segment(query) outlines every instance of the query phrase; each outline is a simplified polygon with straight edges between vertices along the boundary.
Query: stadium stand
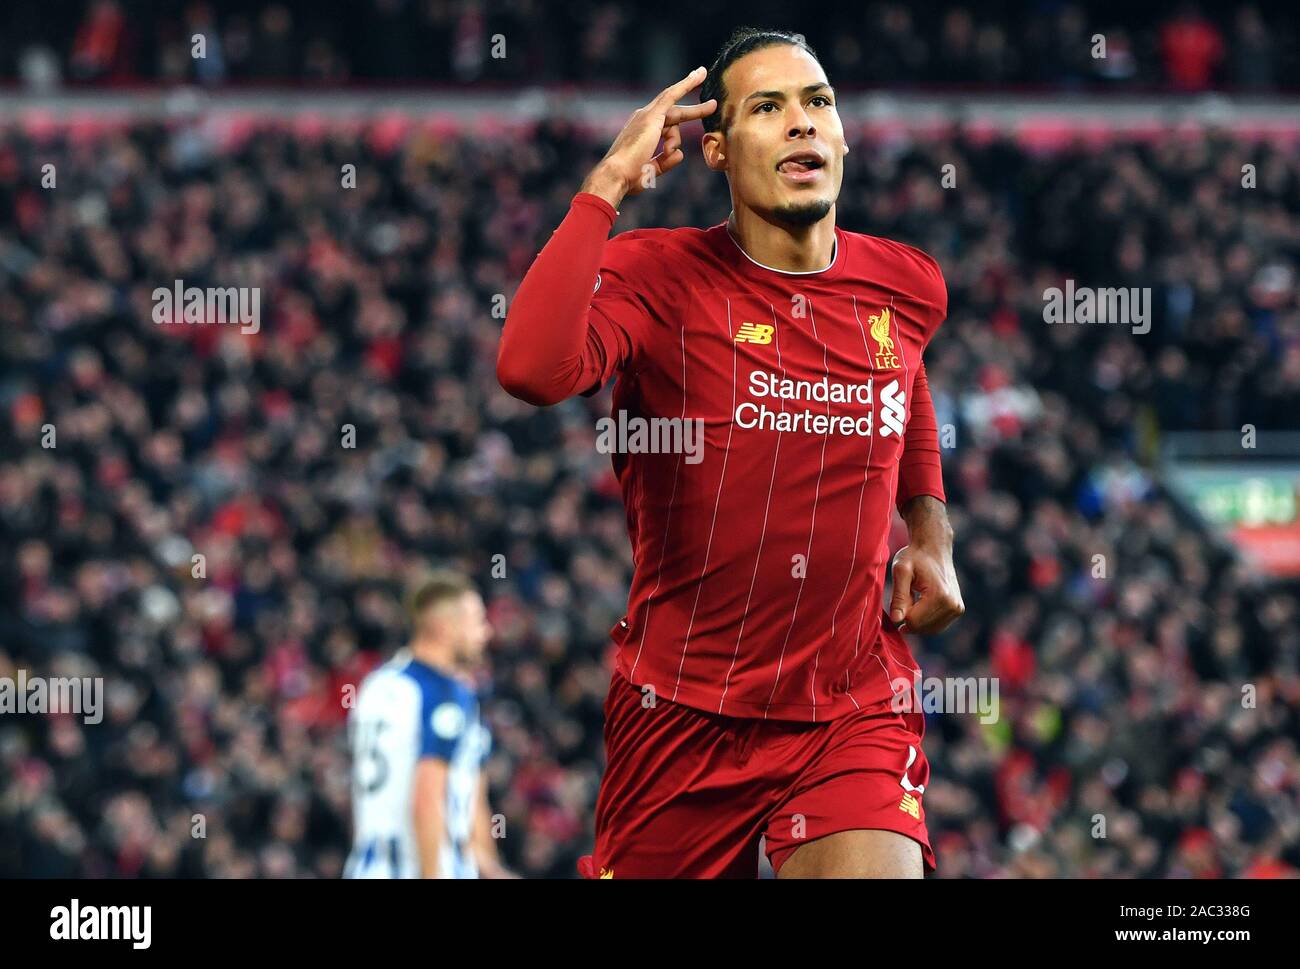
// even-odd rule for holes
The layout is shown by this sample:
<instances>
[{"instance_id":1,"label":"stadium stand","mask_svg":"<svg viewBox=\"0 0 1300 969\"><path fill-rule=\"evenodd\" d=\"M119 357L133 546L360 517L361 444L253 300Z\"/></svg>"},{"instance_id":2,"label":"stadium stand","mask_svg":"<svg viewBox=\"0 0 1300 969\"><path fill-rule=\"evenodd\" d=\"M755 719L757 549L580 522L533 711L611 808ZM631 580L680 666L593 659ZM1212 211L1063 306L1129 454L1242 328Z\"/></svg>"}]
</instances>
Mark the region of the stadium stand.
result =
<instances>
[{"instance_id":1,"label":"stadium stand","mask_svg":"<svg viewBox=\"0 0 1300 969\"><path fill-rule=\"evenodd\" d=\"M62 124L0 127L0 485L0 669L106 677L106 720L93 730L68 716L0 722L0 875L337 877L347 848L348 776L340 693L402 641L401 578L427 560L460 565L482 584L498 636L492 650L493 799L510 824L502 855L525 876L573 877L575 857L590 849L592 806L599 777L608 629L623 612L630 561L618 488L593 439L609 393L538 411L507 396L496 383L494 296L508 296L607 142L558 116L509 136L261 122L224 141L197 125L134 121L87 135ZM934 717L925 740L936 778L926 807L942 876L1267 876L1300 871L1300 624L1294 587L1260 582L1168 494L1151 458L1167 431L1295 427L1300 408L1300 326L1295 289L1300 227L1300 151L1296 140L1251 141L1206 129L1041 151L1013 137L976 138L961 130L896 137L849 156L839 224L925 247L945 267L951 316L926 357L940 424L952 428L944 465L967 615L949 635L913 644L926 675L999 677L1000 718ZM1042 291L1063 279L1155 287L1151 333L1043 323ZM152 322L150 293L181 278L188 284L261 286L266 316L260 331ZM667 188L627 203L616 227L713 224L727 217L723 184L691 159ZM947 163L960 171L960 191L943 191L935 174ZM60 190L44 191L30 174L54 163ZM341 165L358 165L357 189L340 190ZM1258 165L1258 187L1241 190L1243 162ZM1258 688L1258 708L1243 710L1242 684ZM884 4L877 15L897 24L905 6ZM45 424L57 427L57 448L40 446ZM206 578L192 577L193 554L205 556ZM356 447L341 445L343 425L356 426ZM1098 815L1107 818L1106 838L1089 837Z\"/></svg>"}]
</instances>

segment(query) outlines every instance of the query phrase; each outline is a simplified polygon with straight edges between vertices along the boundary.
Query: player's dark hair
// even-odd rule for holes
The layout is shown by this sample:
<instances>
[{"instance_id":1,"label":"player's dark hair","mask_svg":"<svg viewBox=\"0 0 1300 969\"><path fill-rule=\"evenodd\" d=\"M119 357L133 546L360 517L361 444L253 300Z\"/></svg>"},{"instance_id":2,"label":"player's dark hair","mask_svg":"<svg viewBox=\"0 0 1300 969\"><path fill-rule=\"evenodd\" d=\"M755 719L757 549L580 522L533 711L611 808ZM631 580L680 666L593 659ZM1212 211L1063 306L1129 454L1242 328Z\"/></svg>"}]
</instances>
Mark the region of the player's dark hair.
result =
<instances>
[{"instance_id":1,"label":"player's dark hair","mask_svg":"<svg viewBox=\"0 0 1300 969\"><path fill-rule=\"evenodd\" d=\"M817 55L802 35L774 29L764 29L746 26L737 28L723 45L714 61L700 90L699 99L701 103L713 98L717 98L718 106L714 112L701 121L706 132L721 130L725 135L723 122L726 93L723 77L727 67L748 53L769 47L784 44L801 48L819 61Z\"/></svg>"},{"instance_id":2,"label":"player's dark hair","mask_svg":"<svg viewBox=\"0 0 1300 969\"><path fill-rule=\"evenodd\" d=\"M460 598L466 594L478 591L473 583L461 573L447 569L439 569L430 572L422 577L412 590L407 601L407 612L413 626L418 625L420 618L428 608Z\"/></svg>"}]
</instances>

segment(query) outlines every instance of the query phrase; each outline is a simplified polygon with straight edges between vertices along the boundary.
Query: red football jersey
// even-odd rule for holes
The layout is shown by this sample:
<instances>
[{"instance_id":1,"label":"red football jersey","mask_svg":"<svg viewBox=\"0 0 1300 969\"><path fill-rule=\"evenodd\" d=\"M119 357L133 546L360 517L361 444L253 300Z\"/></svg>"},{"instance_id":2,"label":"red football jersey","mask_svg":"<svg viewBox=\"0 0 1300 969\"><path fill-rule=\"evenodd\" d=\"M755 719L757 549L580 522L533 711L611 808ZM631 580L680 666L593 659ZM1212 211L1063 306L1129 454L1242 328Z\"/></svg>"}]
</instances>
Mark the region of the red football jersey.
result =
<instances>
[{"instance_id":1,"label":"red football jersey","mask_svg":"<svg viewBox=\"0 0 1300 969\"><path fill-rule=\"evenodd\" d=\"M894 679L916 665L895 631L882 639L882 597L888 560L887 540L914 401L923 394L926 447L909 449L915 481L906 497L926 492L943 499L932 405L925 387L921 354L946 316L947 292L937 262L914 247L837 228L833 260L824 270L800 273L769 269L749 258L722 223L709 228L641 229L618 234L604 244L586 318L585 342L567 362L564 385L589 394L616 375L612 412L619 420L670 418L700 420L704 439L699 453L615 453L613 462L624 496L635 564L627 614L613 629L621 673L665 699L726 715L821 721L855 710L887 709ZM578 193L569 218L614 220L614 209L596 196Z\"/></svg>"}]
</instances>

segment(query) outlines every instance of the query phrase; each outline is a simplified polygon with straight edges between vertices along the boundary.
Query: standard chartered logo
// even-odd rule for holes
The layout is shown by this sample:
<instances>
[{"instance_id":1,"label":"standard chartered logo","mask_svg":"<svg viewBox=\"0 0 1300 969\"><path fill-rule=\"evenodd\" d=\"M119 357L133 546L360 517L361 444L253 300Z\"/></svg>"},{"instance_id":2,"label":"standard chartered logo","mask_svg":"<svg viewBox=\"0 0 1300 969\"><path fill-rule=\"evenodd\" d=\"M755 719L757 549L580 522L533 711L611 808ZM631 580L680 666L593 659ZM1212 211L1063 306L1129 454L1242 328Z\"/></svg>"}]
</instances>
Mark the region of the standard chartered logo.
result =
<instances>
[{"instance_id":1,"label":"standard chartered logo","mask_svg":"<svg viewBox=\"0 0 1300 969\"><path fill-rule=\"evenodd\" d=\"M757 399L743 402L737 406L734 417L736 425L742 428L784 432L872 436L877 402L879 406L879 437L902 436L905 424L905 394L896 378L876 390L872 379L862 383L845 383L832 381L825 377L817 381L795 380L760 370L750 372L748 385L750 396ZM837 414L796 408L772 408L766 401L772 399L846 405L852 413Z\"/></svg>"},{"instance_id":2,"label":"standard chartered logo","mask_svg":"<svg viewBox=\"0 0 1300 969\"><path fill-rule=\"evenodd\" d=\"M905 415L904 393L899 387L897 380L893 380L882 389L880 394L881 412L881 437L887 437L892 433L901 437L904 431Z\"/></svg>"}]
</instances>

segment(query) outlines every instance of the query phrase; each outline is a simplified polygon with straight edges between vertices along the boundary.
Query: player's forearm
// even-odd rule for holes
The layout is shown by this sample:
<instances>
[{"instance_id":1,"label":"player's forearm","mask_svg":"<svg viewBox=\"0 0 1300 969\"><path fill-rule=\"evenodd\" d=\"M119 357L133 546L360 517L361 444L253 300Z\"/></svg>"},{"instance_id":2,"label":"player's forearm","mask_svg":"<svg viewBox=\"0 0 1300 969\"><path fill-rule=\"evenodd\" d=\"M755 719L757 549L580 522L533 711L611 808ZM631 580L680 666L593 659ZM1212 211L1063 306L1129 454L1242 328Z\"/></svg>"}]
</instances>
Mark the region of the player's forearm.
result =
<instances>
[{"instance_id":1,"label":"player's forearm","mask_svg":"<svg viewBox=\"0 0 1300 969\"><path fill-rule=\"evenodd\" d=\"M894 587L889 609L890 618L901 627L925 635L942 632L964 613L964 606L953 562L953 534L944 503L929 494L911 499L902 509L909 533L909 545L896 554L893 567Z\"/></svg>"},{"instance_id":2,"label":"player's forearm","mask_svg":"<svg viewBox=\"0 0 1300 969\"><path fill-rule=\"evenodd\" d=\"M526 273L507 314L498 351L497 374L500 384L512 395L535 405L551 405L587 389L594 380L588 323L593 287L614 217L596 198L578 193L567 214Z\"/></svg>"},{"instance_id":3,"label":"player's forearm","mask_svg":"<svg viewBox=\"0 0 1300 969\"><path fill-rule=\"evenodd\" d=\"M904 451L900 458L897 504L900 511L917 496L929 495L943 502L946 497L943 486L937 421L924 364L921 364L913 382L911 411L904 437Z\"/></svg>"},{"instance_id":4,"label":"player's forearm","mask_svg":"<svg viewBox=\"0 0 1300 969\"><path fill-rule=\"evenodd\" d=\"M481 879L511 878L511 873L501 864L498 850L497 841L492 832L492 815L488 793L488 781L486 776L481 776L480 781L476 819L471 835L471 849Z\"/></svg>"},{"instance_id":5,"label":"player's forearm","mask_svg":"<svg viewBox=\"0 0 1300 969\"><path fill-rule=\"evenodd\" d=\"M909 535L909 546L928 548L944 552L950 562L954 535L944 502L930 495L920 495L909 500L901 510Z\"/></svg>"},{"instance_id":6,"label":"player's forearm","mask_svg":"<svg viewBox=\"0 0 1300 969\"><path fill-rule=\"evenodd\" d=\"M442 812L434 805L425 805L417 802L414 814L415 837L419 858L421 878L431 879L439 877L440 848L443 842L443 821Z\"/></svg>"},{"instance_id":7,"label":"player's forearm","mask_svg":"<svg viewBox=\"0 0 1300 969\"><path fill-rule=\"evenodd\" d=\"M604 165L597 165L583 182L580 191L598 196L606 201L616 210L626 195L626 187L622 178L616 173L609 170Z\"/></svg>"},{"instance_id":8,"label":"player's forearm","mask_svg":"<svg viewBox=\"0 0 1300 969\"><path fill-rule=\"evenodd\" d=\"M490 835L486 839L486 844L482 838L477 840L473 848L476 864L481 878L488 879L493 879L509 877L509 873L502 863L494 841Z\"/></svg>"},{"instance_id":9,"label":"player's forearm","mask_svg":"<svg viewBox=\"0 0 1300 969\"><path fill-rule=\"evenodd\" d=\"M436 845L428 845L421 837L419 845L420 879L436 879L440 878L439 865L439 852Z\"/></svg>"}]
</instances>

